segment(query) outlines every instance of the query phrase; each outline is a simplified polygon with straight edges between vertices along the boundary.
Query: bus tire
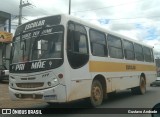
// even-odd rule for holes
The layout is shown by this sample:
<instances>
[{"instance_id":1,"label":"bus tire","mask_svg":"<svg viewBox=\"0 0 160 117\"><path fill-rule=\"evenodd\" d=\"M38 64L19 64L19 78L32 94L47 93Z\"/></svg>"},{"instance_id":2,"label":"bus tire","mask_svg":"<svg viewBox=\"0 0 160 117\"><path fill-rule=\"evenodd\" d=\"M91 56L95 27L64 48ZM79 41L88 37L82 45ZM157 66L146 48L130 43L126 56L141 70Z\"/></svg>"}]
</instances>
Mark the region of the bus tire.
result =
<instances>
[{"instance_id":1,"label":"bus tire","mask_svg":"<svg viewBox=\"0 0 160 117\"><path fill-rule=\"evenodd\" d=\"M102 104L103 100L103 94L104 96L103 91L102 84L99 82L101 81L95 80L94 79L92 84L91 91L91 95L89 101L90 99L90 103L92 107L96 107Z\"/></svg>"},{"instance_id":2,"label":"bus tire","mask_svg":"<svg viewBox=\"0 0 160 117\"><path fill-rule=\"evenodd\" d=\"M146 81L144 77L142 76L141 75L140 82L140 86L138 87L139 93L139 94L143 94L142 95L146 93Z\"/></svg>"},{"instance_id":3,"label":"bus tire","mask_svg":"<svg viewBox=\"0 0 160 117\"><path fill-rule=\"evenodd\" d=\"M133 94L141 94L142 95L146 93L146 81L144 77L142 75L140 78L140 86L133 88L131 90Z\"/></svg>"}]
</instances>

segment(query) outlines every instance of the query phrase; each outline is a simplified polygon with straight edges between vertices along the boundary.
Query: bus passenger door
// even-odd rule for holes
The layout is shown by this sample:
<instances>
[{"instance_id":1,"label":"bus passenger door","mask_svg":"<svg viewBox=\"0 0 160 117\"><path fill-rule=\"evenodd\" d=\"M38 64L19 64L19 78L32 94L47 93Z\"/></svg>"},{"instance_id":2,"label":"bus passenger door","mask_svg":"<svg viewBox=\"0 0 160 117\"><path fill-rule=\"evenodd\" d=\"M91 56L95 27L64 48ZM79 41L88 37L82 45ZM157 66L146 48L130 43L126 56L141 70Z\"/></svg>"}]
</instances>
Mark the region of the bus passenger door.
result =
<instances>
[{"instance_id":1,"label":"bus passenger door","mask_svg":"<svg viewBox=\"0 0 160 117\"><path fill-rule=\"evenodd\" d=\"M67 45L67 55L69 66L70 78L71 82L70 82L71 84L69 100L71 101L72 100L78 99L86 97L90 95L90 82L92 82L88 79L90 79L89 68L88 61L89 63L89 52L88 45L87 32L84 26L71 22L69 22L68 27Z\"/></svg>"}]
</instances>

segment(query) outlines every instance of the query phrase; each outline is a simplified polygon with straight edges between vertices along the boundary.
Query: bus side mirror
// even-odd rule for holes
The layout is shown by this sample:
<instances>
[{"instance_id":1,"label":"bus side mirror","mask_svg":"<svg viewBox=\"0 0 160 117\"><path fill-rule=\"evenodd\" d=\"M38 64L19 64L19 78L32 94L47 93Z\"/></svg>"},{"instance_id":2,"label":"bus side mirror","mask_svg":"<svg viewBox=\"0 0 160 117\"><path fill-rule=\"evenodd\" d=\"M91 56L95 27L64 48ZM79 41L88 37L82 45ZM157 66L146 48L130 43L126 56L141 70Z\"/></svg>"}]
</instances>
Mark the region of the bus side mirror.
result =
<instances>
[{"instance_id":1,"label":"bus side mirror","mask_svg":"<svg viewBox=\"0 0 160 117\"><path fill-rule=\"evenodd\" d=\"M152 117L160 117L160 103L156 104L152 109L152 111L155 111L155 113L152 113Z\"/></svg>"}]
</instances>

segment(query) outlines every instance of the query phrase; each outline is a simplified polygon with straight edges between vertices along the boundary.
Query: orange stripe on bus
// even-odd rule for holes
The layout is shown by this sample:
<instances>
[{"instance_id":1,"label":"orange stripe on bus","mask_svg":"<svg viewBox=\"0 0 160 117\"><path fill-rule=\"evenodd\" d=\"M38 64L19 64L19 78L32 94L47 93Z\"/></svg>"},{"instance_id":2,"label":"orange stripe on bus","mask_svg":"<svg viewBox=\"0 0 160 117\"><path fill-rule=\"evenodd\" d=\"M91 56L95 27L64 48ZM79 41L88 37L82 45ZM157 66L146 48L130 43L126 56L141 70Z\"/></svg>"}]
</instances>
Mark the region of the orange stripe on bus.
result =
<instances>
[{"instance_id":1,"label":"orange stripe on bus","mask_svg":"<svg viewBox=\"0 0 160 117\"><path fill-rule=\"evenodd\" d=\"M156 71L156 67L155 65L151 65L137 64L122 63L110 62L106 62L94 61L90 61L89 64L89 71L92 72L120 72L135 71Z\"/></svg>"}]
</instances>

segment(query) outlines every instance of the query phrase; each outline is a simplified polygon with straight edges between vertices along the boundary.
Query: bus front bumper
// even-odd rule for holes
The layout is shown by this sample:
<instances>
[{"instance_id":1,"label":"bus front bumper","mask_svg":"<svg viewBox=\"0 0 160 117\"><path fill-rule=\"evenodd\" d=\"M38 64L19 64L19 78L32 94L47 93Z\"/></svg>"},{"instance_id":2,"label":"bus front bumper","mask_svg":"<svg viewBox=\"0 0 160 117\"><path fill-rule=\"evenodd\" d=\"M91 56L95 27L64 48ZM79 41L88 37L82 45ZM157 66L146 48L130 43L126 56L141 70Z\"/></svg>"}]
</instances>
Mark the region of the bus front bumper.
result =
<instances>
[{"instance_id":1,"label":"bus front bumper","mask_svg":"<svg viewBox=\"0 0 160 117\"><path fill-rule=\"evenodd\" d=\"M24 90L22 91L14 89L13 90L10 86L9 89L9 94L12 100L42 100L48 102L66 102L66 86L62 85L57 85L57 86L46 89L39 90L33 91L24 91Z\"/></svg>"}]
</instances>

